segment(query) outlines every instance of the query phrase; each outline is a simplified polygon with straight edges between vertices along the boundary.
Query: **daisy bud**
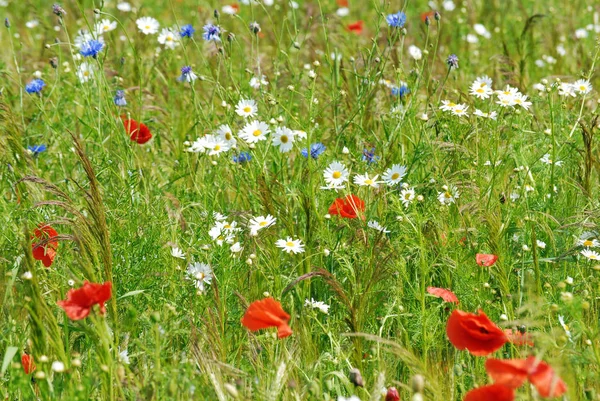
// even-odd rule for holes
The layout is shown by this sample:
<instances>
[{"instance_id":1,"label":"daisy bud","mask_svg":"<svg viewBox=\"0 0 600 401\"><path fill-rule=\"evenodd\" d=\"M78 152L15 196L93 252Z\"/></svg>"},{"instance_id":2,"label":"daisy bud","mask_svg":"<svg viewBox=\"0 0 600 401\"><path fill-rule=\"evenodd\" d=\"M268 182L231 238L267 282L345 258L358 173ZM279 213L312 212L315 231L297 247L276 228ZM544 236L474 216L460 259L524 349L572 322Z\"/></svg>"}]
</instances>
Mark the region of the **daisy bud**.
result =
<instances>
[{"instance_id":1,"label":"daisy bud","mask_svg":"<svg viewBox=\"0 0 600 401\"><path fill-rule=\"evenodd\" d=\"M73 287L75 283L74 280L70 279L72 280L68 280L67 284L72 287Z\"/></svg>"},{"instance_id":2,"label":"daisy bud","mask_svg":"<svg viewBox=\"0 0 600 401\"><path fill-rule=\"evenodd\" d=\"M42 355L41 357L40 355L39 361L42 363L46 363L50 360L49 359L46 355Z\"/></svg>"},{"instance_id":3,"label":"daisy bud","mask_svg":"<svg viewBox=\"0 0 600 401\"><path fill-rule=\"evenodd\" d=\"M293 44L294 48L299 49L300 49L300 44L297 42L293 42Z\"/></svg>"},{"instance_id":4,"label":"daisy bud","mask_svg":"<svg viewBox=\"0 0 600 401\"><path fill-rule=\"evenodd\" d=\"M30 271L26 271L28 272L22 273L24 274L20 277L24 280L31 280L33 277L32 273Z\"/></svg>"},{"instance_id":5,"label":"daisy bud","mask_svg":"<svg viewBox=\"0 0 600 401\"><path fill-rule=\"evenodd\" d=\"M229 394L232 398L238 398L239 394L237 389L234 384L229 383L225 383L223 387L225 388L225 389Z\"/></svg>"},{"instance_id":6,"label":"daisy bud","mask_svg":"<svg viewBox=\"0 0 600 401\"><path fill-rule=\"evenodd\" d=\"M39 371L35 374L35 378L39 380L44 380L46 377L45 373L43 371Z\"/></svg>"},{"instance_id":7,"label":"daisy bud","mask_svg":"<svg viewBox=\"0 0 600 401\"><path fill-rule=\"evenodd\" d=\"M411 400L414 401L423 401L423 397L421 393L415 393L412 398Z\"/></svg>"},{"instance_id":8,"label":"daisy bud","mask_svg":"<svg viewBox=\"0 0 600 401\"><path fill-rule=\"evenodd\" d=\"M381 61L382 60L378 57L377 56L374 60L375 63L380 63Z\"/></svg>"},{"instance_id":9,"label":"daisy bud","mask_svg":"<svg viewBox=\"0 0 600 401\"><path fill-rule=\"evenodd\" d=\"M270 295L270 293L266 291L264 292L263 293L264 298L265 297L269 297Z\"/></svg>"},{"instance_id":10,"label":"daisy bud","mask_svg":"<svg viewBox=\"0 0 600 401\"><path fill-rule=\"evenodd\" d=\"M249 258L254 259L256 259L257 255L256 257L256 254L253 253L249 255Z\"/></svg>"},{"instance_id":11,"label":"daisy bud","mask_svg":"<svg viewBox=\"0 0 600 401\"><path fill-rule=\"evenodd\" d=\"M277 121L282 122L284 121L284 117L283 116L279 116L278 118L277 116Z\"/></svg>"},{"instance_id":12,"label":"daisy bud","mask_svg":"<svg viewBox=\"0 0 600 401\"><path fill-rule=\"evenodd\" d=\"M294 91L295 89L296 88L292 85L290 85L286 88L290 91Z\"/></svg>"},{"instance_id":13,"label":"daisy bud","mask_svg":"<svg viewBox=\"0 0 600 401\"><path fill-rule=\"evenodd\" d=\"M417 201L419 202L423 202L424 201L424 197L422 195L418 195L417 197Z\"/></svg>"},{"instance_id":14,"label":"daisy bud","mask_svg":"<svg viewBox=\"0 0 600 401\"><path fill-rule=\"evenodd\" d=\"M411 385L413 392L418 393L422 393L424 389L425 385L425 380L423 376L418 374L414 376L413 376L411 381Z\"/></svg>"},{"instance_id":15,"label":"daisy bud","mask_svg":"<svg viewBox=\"0 0 600 401\"><path fill-rule=\"evenodd\" d=\"M250 150L251 149L255 149L256 145L255 147L255 143L254 145L253 143L249 145Z\"/></svg>"},{"instance_id":16,"label":"daisy bud","mask_svg":"<svg viewBox=\"0 0 600 401\"><path fill-rule=\"evenodd\" d=\"M316 59L313 63L313 64L315 67L319 67L320 66L320 62L317 60Z\"/></svg>"},{"instance_id":17,"label":"daisy bud","mask_svg":"<svg viewBox=\"0 0 600 401\"><path fill-rule=\"evenodd\" d=\"M328 249L324 249L323 252L325 256L329 256L330 255L330 251Z\"/></svg>"},{"instance_id":18,"label":"daisy bud","mask_svg":"<svg viewBox=\"0 0 600 401\"><path fill-rule=\"evenodd\" d=\"M590 346L592 345L592 341L589 339L588 339L585 341L586 345Z\"/></svg>"},{"instance_id":19,"label":"daisy bud","mask_svg":"<svg viewBox=\"0 0 600 401\"><path fill-rule=\"evenodd\" d=\"M51 366L51 368L54 372L61 373L65 371L65 364L59 361L54 361Z\"/></svg>"},{"instance_id":20,"label":"daisy bud","mask_svg":"<svg viewBox=\"0 0 600 401\"><path fill-rule=\"evenodd\" d=\"M81 367L81 363L82 364L80 359L76 358L71 361L71 365L74 367Z\"/></svg>"},{"instance_id":21,"label":"daisy bud","mask_svg":"<svg viewBox=\"0 0 600 401\"><path fill-rule=\"evenodd\" d=\"M359 370L355 368L354 368L350 370L349 377L350 380L355 386L360 387L364 387L364 381L361 374Z\"/></svg>"},{"instance_id":22,"label":"daisy bud","mask_svg":"<svg viewBox=\"0 0 600 401\"><path fill-rule=\"evenodd\" d=\"M483 284L483 287L486 288L490 288L490 284L486 282L486 283Z\"/></svg>"},{"instance_id":23,"label":"daisy bud","mask_svg":"<svg viewBox=\"0 0 600 401\"><path fill-rule=\"evenodd\" d=\"M205 250L209 250L210 249L209 245L205 245L207 244L203 245L201 249Z\"/></svg>"},{"instance_id":24,"label":"daisy bud","mask_svg":"<svg viewBox=\"0 0 600 401\"><path fill-rule=\"evenodd\" d=\"M390 387L387 391L386 395L385 396L385 401L400 401L400 397L398 391L395 387Z\"/></svg>"},{"instance_id":25,"label":"daisy bud","mask_svg":"<svg viewBox=\"0 0 600 401\"><path fill-rule=\"evenodd\" d=\"M331 217L331 215L329 214L325 214L324 217L326 219L330 219Z\"/></svg>"},{"instance_id":26,"label":"daisy bud","mask_svg":"<svg viewBox=\"0 0 600 401\"><path fill-rule=\"evenodd\" d=\"M93 10L94 14L98 15L102 12L100 10L96 8L96 9Z\"/></svg>"},{"instance_id":27,"label":"daisy bud","mask_svg":"<svg viewBox=\"0 0 600 401\"><path fill-rule=\"evenodd\" d=\"M508 316L505 314L501 314L499 318L500 318L500 320L504 321L508 321Z\"/></svg>"},{"instance_id":28,"label":"daisy bud","mask_svg":"<svg viewBox=\"0 0 600 401\"><path fill-rule=\"evenodd\" d=\"M396 220L400 222L402 222L404 219L404 217L400 215L398 215L397 217L396 215Z\"/></svg>"},{"instance_id":29,"label":"daisy bud","mask_svg":"<svg viewBox=\"0 0 600 401\"><path fill-rule=\"evenodd\" d=\"M252 259L249 258L246 260L246 264L250 265L254 264L253 263Z\"/></svg>"},{"instance_id":30,"label":"daisy bud","mask_svg":"<svg viewBox=\"0 0 600 401\"><path fill-rule=\"evenodd\" d=\"M211 160L211 164L215 166L218 164L217 161L213 160L212 162Z\"/></svg>"},{"instance_id":31,"label":"daisy bud","mask_svg":"<svg viewBox=\"0 0 600 401\"><path fill-rule=\"evenodd\" d=\"M345 154L349 154L350 152L348 148L346 147L345 146L342 150L342 153Z\"/></svg>"}]
</instances>

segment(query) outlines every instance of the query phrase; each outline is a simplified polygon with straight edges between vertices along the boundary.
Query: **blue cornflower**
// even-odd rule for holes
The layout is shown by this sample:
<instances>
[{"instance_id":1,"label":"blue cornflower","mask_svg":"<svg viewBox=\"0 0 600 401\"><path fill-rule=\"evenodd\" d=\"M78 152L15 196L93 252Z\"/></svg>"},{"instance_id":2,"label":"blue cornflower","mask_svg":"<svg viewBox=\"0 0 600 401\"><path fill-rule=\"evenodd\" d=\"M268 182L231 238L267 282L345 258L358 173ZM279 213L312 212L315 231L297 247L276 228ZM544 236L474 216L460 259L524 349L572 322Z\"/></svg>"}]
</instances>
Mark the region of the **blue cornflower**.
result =
<instances>
[{"instance_id":1,"label":"blue cornflower","mask_svg":"<svg viewBox=\"0 0 600 401\"><path fill-rule=\"evenodd\" d=\"M220 41L220 27L212 24L208 24L203 27L204 32L203 34L203 38L208 41Z\"/></svg>"},{"instance_id":2,"label":"blue cornflower","mask_svg":"<svg viewBox=\"0 0 600 401\"><path fill-rule=\"evenodd\" d=\"M236 163L238 163L242 164L247 162L251 160L252 158L249 152L240 152L239 155L235 156L235 154L232 158L232 160Z\"/></svg>"},{"instance_id":3,"label":"blue cornflower","mask_svg":"<svg viewBox=\"0 0 600 401\"><path fill-rule=\"evenodd\" d=\"M451 54L447 59L446 61L450 69L458 69L459 67L458 63L459 61L458 57L454 54Z\"/></svg>"},{"instance_id":4,"label":"blue cornflower","mask_svg":"<svg viewBox=\"0 0 600 401\"><path fill-rule=\"evenodd\" d=\"M403 84L399 87L392 87L391 93L395 96L399 96L402 98L410 92L409 88L404 84Z\"/></svg>"},{"instance_id":5,"label":"blue cornflower","mask_svg":"<svg viewBox=\"0 0 600 401\"><path fill-rule=\"evenodd\" d=\"M80 54L86 57L92 56L92 57L96 58L99 52L103 49L104 45L103 43L97 40L93 39L86 42L85 42L81 45Z\"/></svg>"},{"instance_id":6,"label":"blue cornflower","mask_svg":"<svg viewBox=\"0 0 600 401\"><path fill-rule=\"evenodd\" d=\"M35 79L31 81L25 86L25 88L26 92L31 94L34 93L39 93L43 89L46 84L45 83L42 79Z\"/></svg>"},{"instance_id":7,"label":"blue cornflower","mask_svg":"<svg viewBox=\"0 0 600 401\"><path fill-rule=\"evenodd\" d=\"M178 81L183 82L193 82L196 78L197 80L197 75L193 72L191 67L189 66L185 66L181 68L181 75L182 76L178 77Z\"/></svg>"},{"instance_id":8,"label":"blue cornflower","mask_svg":"<svg viewBox=\"0 0 600 401\"><path fill-rule=\"evenodd\" d=\"M394 14L387 15L386 20L387 21L389 26L392 27L396 28L400 28L404 27L407 18L405 13L401 11L398 12Z\"/></svg>"},{"instance_id":9,"label":"blue cornflower","mask_svg":"<svg viewBox=\"0 0 600 401\"><path fill-rule=\"evenodd\" d=\"M180 35L182 38L187 37L192 38L193 34L194 34L195 30L191 24L188 24L181 27Z\"/></svg>"},{"instance_id":10,"label":"blue cornflower","mask_svg":"<svg viewBox=\"0 0 600 401\"><path fill-rule=\"evenodd\" d=\"M369 150L364 148L363 153L362 160L367 162L368 163L376 163L380 158L379 156L375 156L375 149L374 147Z\"/></svg>"},{"instance_id":11,"label":"blue cornflower","mask_svg":"<svg viewBox=\"0 0 600 401\"><path fill-rule=\"evenodd\" d=\"M114 100L115 105L120 106L122 107L127 105L127 103L125 99L125 92L122 90L117 90L115 95Z\"/></svg>"},{"instance_id":12,"label":"blue cornflower","mask_svg":"<svg viewBox=\"0 0 600 401\"><path fill-rule=\"evenodd\" d=\"M45 144L40 144L42 145L28 146L27 149L35 156L36 156L40 153L44 152L47 148Z\"/></svg>"},{"instance_id":13,"label":"blue cornflower","mask_svg":"<svg viewBox=\"0 0 600 401\"><path fill-rule=\"evenodd\" d=\"M321 143L312 143L310 147L310 155L313 159L317 159L326 149L325 145ZM308 149L304 147L301 151L301 154L306 158L308 158Z\"/></svg>"}]
</instances>

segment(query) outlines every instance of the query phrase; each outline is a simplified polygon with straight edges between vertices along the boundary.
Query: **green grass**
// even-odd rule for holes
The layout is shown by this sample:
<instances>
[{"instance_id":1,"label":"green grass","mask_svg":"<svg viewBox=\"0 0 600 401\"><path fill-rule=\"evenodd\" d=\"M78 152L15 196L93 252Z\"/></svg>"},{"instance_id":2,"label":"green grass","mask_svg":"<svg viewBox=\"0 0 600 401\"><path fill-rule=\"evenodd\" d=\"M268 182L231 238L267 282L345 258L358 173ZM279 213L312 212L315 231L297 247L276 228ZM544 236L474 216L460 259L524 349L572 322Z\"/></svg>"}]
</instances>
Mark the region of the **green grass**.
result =
<instances>
[{"instance_id":1,"label":"green grass","mask_svg":"<svg viewBox=\"0 0 600 401\"><path fill-rule=\"evenodd\" d=\"M1 317L0 322L0 394L5 399L124 400L331 400L356 394L361 400L381 400L381 388L397 386L404 401L412 398L411 377L425 376L425 400L462 400L469 390L489 383L482 358L454 349L444 330L453 306L427 294L426 286L449 288L460 298L460 310L474 312L480 308L503 328L523 328L534 337L535 347L507 345L493 355L498 358L523 358L535 354L553 366L569 387L564 400L600 400L599 264L582 256L576 242L585 231L599 236L598 91L599 50L593 29L586 38L576 38L575 31L594 23L600 10L594 1L461 1L427 26L419 16L431 8L420 3L350 2L350 16L337 17L335 1L300 2L298 10L279 0L274 6L240 5L240 14L212 16L224 4L214 1L137 2L137 13L118 11L116 2L65 1L66 16L60 20L45 1L11 2L0 14L9 18L11 27L0 29L0 88L0 220ZM290 153L280 153L269 137L252 149L238 136L238 148L216 156L187 152L188 144L228 123L236 136L246 122L233 111L239 99L256 99L260 121L307 132ZM114 283L105 317L96 308L86 320L70 321L56 303L85 281ZM247 305L269 294L291 315L292 337L278 340L273 328L252 333L239 323ZM105 49L93 60L94 75L84 84L77 78L78 51L72 43L79 29L93 28L96 8L101 18L119 21L117 29L104 35ZM395 163L407 166L406 181L422 199L403 206L399 186L359 187L351 182L354 174L381 174ZM172 51L137 30L136 18L154 16L165 27L192 23L197 33ZM468 93L474 78L488 74L495 90L511 85L530 97L532 109L499 107L496 95L481 101ZM31 255L32 232L40 223L50 223L61 235L56 259L48 270ZM244 229L235 235L244 250L232 254L229 243L219 247L208 235L217 211ZM334 199L353 192L366 202L365 220L326 215ZM532 86L547 79L547 85L587 78L595 88L586 96L562 97L557 88L541 94ZM333 161L342 161L353 174L344 190L324 190L323 170ZM210 263L215 277L202 295L185 276L191 262ZM142 146L130 140L119 117L122 113L149 126L154 138ZM277 223L252 237L246 226L251 216L274 215ZM305 253L285 254L274 242L288 236L303 240ZM202 40L202 26L211 21L223 27L221 44ZM469 117L458 117L439 109L442 99L469 105ZM406 30L388 28L384 16L402 9L408 16ZM461 196L446 207L436 198L444 185L456 186ZM326 151L316 159L302 157L300 150L313 142L325 143ZM47 85L38 96L24 91L37 70ZM464 39L480 22L492 35L470 44ZM18 362L23 352L32 354L38 369L27 376ZM487 269L475 263L476 253L494 253L500 260ZM411 93L400 99L381 80L406 83ZM186 64L201 78L190 84L176 81ZM310 297L330 305L329 315L303 305ZM360 369L366 386L356 388L348 378L351 368ZM112 101L116 90L125 89L128 106L119 109ZM362 34L349 33L344 26L359 19L366 23ZM517 400L538 400L534 390L524 387L517 391ZM241 150L252 153L252 161L239 165L230 159ZM371 165L362 160L363 150L374 148L379 160ZM255 90L248 82L263 73L270 83ZM459 69L449 70L445 60L450 53L459 56ZM498 112L497 120L475 117L475 109ZM423 59L415 61L408 54L410 44L423 50ZM385 235L366 225L374 219L390 230ZM49 148L35 157L26 148L41 143ZM172 245L185 251L185 261L171 256ZM549 54L556 62L540 67L535 64ZM64 362L65 372L52 372L53 361ZM248 26L256 20L262 27L258 36ZM126 364L117 355L127 349L130 363ZM541 163L545 154L562 165ZM24 25L35 18L40 24L31 30ZM558 321L563 316L571 337ZM566 55L556 52L562 42Z\"/></svg>"}]
</instances>

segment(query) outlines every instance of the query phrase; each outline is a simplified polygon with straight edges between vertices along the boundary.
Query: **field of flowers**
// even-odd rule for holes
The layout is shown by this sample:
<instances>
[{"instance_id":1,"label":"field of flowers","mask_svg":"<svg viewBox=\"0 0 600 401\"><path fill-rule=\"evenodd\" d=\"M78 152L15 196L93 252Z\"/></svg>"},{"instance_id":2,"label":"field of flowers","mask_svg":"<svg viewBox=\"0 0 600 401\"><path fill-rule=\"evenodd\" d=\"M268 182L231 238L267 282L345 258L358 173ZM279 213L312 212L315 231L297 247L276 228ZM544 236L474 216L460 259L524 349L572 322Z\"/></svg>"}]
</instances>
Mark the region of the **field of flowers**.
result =
<instances>
[{"instance_id":1,"label":"field of flowers","mask_svg":"<svg viewBox=\"0 0 600 401\"><path fill-rule=\"evenodd\" d=\"M246 400L421 401L600 400L600 69L600 4L593 0L436 0L432 1L330 0L168 0L66 0L58 5L39 0L0 0L2 54L0 58L0 271L0 397L4 400Z\"/></svg>"}]
</instances>

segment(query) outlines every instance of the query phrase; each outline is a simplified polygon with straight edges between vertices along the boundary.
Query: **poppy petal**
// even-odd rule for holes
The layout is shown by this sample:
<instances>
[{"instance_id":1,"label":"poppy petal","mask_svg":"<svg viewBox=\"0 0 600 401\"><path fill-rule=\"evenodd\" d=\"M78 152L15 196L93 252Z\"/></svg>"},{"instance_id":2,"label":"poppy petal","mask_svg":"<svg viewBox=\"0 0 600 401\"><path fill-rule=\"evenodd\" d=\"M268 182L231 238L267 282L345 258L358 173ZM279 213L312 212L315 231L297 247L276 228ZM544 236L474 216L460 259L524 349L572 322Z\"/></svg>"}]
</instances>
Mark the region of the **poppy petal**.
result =
<instances>
[{"instance_id":1,"label":"poppy petal","mask_svg":"<svg viewBox=\"0 0 600 401\"><path fill-rule=\"evenodd\" d=\"M427 292L430 294L442 299L447 302L459 304L459 301L456 295L451 291L447 289L434 287L427 287Z\"/></svg>"},{"instance_id":2,"label":"poppy petal","mask_svg":"<svg viewBox=\"0 0 600 401\"><path fill-rule=\"evenodd\" d=\"M513 401L515 396L513 389L497 384L490 385L481 387L469 391L463 401Z\"/></svg>"},{"instance_id":3,"label":"poppy petal","mask_svg":"<svg viewBox=\"0 0 600 401\"><path fill-rule=\"evenodd\" d=\"M465 312L458 310L454 310L448 319L446 329L447 335L451 343L458 349L462 350L466 349L472 354L476 356L485 356L490 354L501 348L507 341L506 334L498 327L480 310L478 315Z\"/></svg>"},{"instance_id":4,"label":"poppy petal","mask_svg":"<svg viewBox=\"0 0 600 401\"><path fill-rule=\"evenodd\" d=\"M476 263L481 266L486 267L490 267L495 264L499 257L493 254L476 254Z\"/></svg>"},{"instance_id":5,"label":"poppy petal","mask_svg":"<svg viewBox=\"0 0 600 401\"><path fill-rule=\"evenodd\" d=\"M278 334L279 338L283 338L293 334L287 323L291 317L282 309L281 304L272 298L266 298L264 299L253 302L248 308L241 321L242 324L251 331L255 331L266 328L275 327L278 329Z\"/></svg>"},{"instance_id":6,"label":"poppy petal","mask_svg":"<svg viewBox=\"0 0 600 401\"><path fill-rule=\"evenodd\" d=\"M485 365L487 372L493 380L495 384L499 384L514 389L519 388L527 380L529 367L529 363L525 360L514 359L510 360L488 359Z\"/></svg>"},{"instance_id":7,"label":"poppy petal","mask_svg":"<svg viewBox=\"0 0 600 401\"><path fill-rule=\"evenodd\" d=\"M529 380L536 388L539 394L543 397L558 397L562 395L567 391L567 387L563 380L555 373L551 366L542 361L537 360L534 356L527 359L527 360L531 367L531 370L529 374Z\"/></svg>"}]
</instances>

